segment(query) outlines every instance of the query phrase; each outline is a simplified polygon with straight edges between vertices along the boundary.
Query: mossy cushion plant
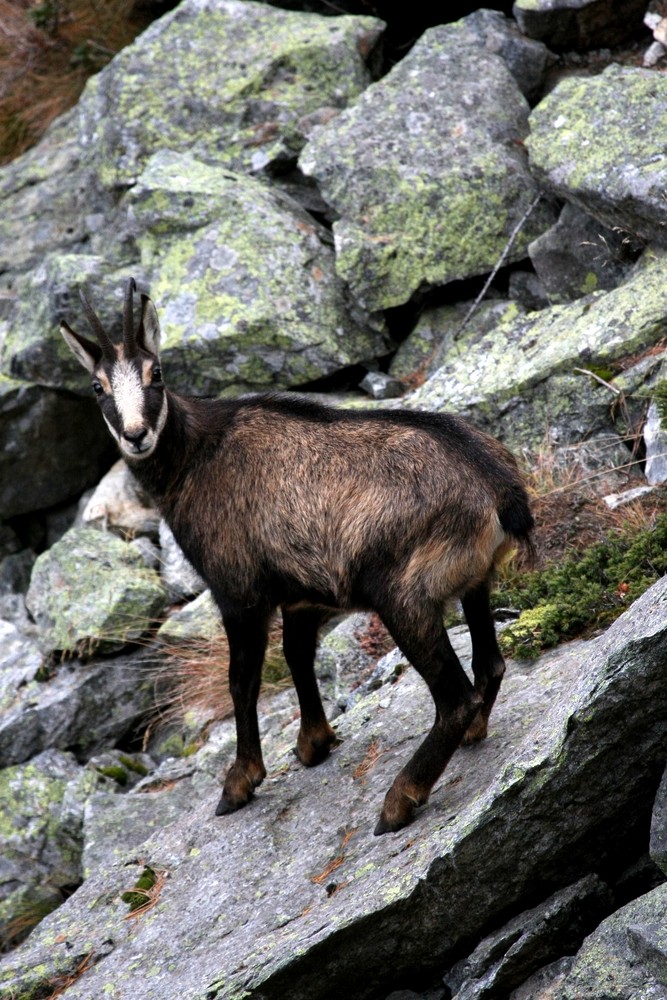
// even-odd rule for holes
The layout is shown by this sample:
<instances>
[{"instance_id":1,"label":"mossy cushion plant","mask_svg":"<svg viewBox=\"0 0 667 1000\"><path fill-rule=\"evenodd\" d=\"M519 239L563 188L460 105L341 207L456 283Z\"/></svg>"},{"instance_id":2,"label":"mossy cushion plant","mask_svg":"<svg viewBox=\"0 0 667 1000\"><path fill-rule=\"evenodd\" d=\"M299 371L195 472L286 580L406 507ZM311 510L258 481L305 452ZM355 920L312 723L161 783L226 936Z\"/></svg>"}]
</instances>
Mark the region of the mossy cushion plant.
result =
<instances>
[{"instance_id":1,"label":"mossy cushion plant","mask_svg":"<svg viewBox=\"0 0 667 1000\"><path fill-rule=\"evenodd\" d=\"M524 574L510 583L502 584L494 596L496 606L509 605L521 611L519 618L505 629L500 638L501 647L506 654L523 659L533 659L544 649L555 645L562 640L585 634L607 625L623 611L667 570L667 515L660 515L654 524L637 532L625 530L611 534L606 540L573 554L561 562Z\"/></svg>"}]
</instances>

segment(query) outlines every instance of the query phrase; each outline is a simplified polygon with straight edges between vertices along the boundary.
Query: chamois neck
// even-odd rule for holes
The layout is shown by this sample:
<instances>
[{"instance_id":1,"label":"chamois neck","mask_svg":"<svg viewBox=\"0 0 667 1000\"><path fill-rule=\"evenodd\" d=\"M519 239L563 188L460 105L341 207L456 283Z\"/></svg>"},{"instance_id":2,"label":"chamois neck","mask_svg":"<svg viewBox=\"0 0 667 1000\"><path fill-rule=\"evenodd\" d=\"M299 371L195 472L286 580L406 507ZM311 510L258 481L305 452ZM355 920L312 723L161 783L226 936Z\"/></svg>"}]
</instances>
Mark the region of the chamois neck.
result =
<instances>
[{"instance_id":1,"label":"chamois neck","mask_svg":"<svg viewBox=\"0 0 667 1000\"><path fill-rule=\"evenodd\" d=\"M167 494L176 489L183 476L192 466L194 457L201 452L206 425L201 412L206 406L206 401L182 397L167 390L167 417L155 449L147 459L125 459L136 479L159 505Z\"/></svg>"}]
</instances>

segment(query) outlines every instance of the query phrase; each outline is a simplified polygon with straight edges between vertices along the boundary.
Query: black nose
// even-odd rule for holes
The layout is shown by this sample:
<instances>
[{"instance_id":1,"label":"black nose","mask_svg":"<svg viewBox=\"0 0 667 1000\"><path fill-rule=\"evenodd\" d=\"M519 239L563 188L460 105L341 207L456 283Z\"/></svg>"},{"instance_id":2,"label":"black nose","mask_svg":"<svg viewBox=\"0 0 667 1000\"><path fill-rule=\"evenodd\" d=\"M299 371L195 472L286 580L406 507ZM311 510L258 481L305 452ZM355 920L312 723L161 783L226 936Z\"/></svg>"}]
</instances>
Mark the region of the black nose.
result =
<instances>
[{"instance_id":1,"label":"black nose","mask_svg":"<svg viewBox=\"0 0 667 1000\"><path fill-rule=\"evenodd\" d=\"M134 431L124 431L123 436L127 441L136 446L140 445L147 434L147 428Z\"/></svg>"}]
</instances>

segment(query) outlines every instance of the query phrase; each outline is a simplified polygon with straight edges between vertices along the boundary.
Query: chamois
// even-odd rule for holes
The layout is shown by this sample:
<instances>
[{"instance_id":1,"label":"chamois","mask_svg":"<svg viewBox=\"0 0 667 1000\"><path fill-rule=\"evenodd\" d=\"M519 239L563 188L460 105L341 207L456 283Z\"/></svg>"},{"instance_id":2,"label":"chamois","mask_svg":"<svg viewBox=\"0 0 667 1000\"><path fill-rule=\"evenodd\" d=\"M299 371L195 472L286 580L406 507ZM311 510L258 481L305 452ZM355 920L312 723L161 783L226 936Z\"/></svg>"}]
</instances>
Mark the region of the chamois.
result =
<instances>
[{"instance_id":1,"label":"chamois","mask_svg":"<svg viewBox=\"0 0 667 1000\"><path fill-rule=\"evenodd\" d=\"M415 807L423 805L458 745L483 739L504 671L489 603L489 587L495 566L516 546L531 546L532 519L524 486L512 454L498 442L453 415L400 411L342 411L289 395L270 393L225 400L182 397L165 388L159 358L160 327L156 310L148 295L141 294L141 317L136 330L133 313L134 279L129 279L124 298L122 343L113 343L83 293L80 298L97 343L60 324L67 345L90 374L103 415L130 469L155 500L186 556L207 583L220 610L230 649L229 679L235 714L238 753L227 774L217 816L245 806L265 776L258 729L257 702L270 618L279 607L282 613L284 654L296 688L301 716L296 753L307 767L323 761L336 739L323 710L314 669L318 629L333 611L371 610L377 613L400 648L427 683L436 706L436 723L387 791L375 834L395 831L411 821ZM474 685L462 669L443 624L444 604L452 597L460 598L472 639Z\"/></svg>"}]
</instances>

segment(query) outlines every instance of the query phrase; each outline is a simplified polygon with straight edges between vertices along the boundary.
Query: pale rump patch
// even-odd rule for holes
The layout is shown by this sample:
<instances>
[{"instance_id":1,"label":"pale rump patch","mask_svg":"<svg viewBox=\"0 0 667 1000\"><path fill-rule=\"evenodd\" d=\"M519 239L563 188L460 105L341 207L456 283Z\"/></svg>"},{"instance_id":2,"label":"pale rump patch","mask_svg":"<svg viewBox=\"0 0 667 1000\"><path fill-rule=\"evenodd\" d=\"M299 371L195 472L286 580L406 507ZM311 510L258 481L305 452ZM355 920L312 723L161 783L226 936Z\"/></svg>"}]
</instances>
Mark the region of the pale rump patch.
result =
<instances>
[{"instance_id":1,"label":"pale rump patch","mask_svg":"<svg viewBox=\"0 0 667 1000\"><path fill-rule=\"evenodd\" d=\"M437 600L464 593L472 587L486 579L491 569L510 545L495 510L472 542L465 540L465 545L460 545L453 539L434 539L417 548L410 558L402 577L403 582L409 587L416 582Z\"/></svg>"}]
</instances>

